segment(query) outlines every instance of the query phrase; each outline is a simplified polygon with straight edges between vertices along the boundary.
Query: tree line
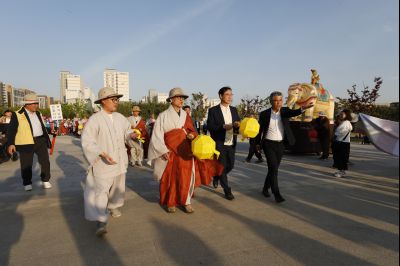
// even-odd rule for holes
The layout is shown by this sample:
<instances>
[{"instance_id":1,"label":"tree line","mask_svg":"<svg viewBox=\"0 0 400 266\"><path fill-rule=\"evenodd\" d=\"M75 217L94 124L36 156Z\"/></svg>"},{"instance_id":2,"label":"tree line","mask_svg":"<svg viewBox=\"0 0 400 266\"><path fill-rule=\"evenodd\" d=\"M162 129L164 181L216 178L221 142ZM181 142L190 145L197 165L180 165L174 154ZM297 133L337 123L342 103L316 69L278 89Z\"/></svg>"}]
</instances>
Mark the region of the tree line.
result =
<instances>
[{"instance_id":1,"label":"tree line","mask_svg":"<svg viewBox=\"0 0 400 266\"><path fill-rule=\"evenodd\" d=\"M384 106L376 104L376 100L380 97L380 90L384 80L380 77L376 77L372 88L364 85L362 90L358 92L357 85L353 85L351 89L347 89L347 97L344 98L338 97L335 106L335 115L343 109L349 109L356 113L362 113L384 119L395 121L399 121L399 107ZM248 95L240 99L240 103L236 106L241 117L242 118L252 115L258 116L259 112L269 107L270 105L268 97L252 96ZM157 103L155 100L147 103L129 102L120 102L117 111L126 116L130 116L131 112L132 106L137 105L141 108L141 114L143 118L148 119L152 113L157 117L159 113L165 110L169 107L169 103ZM81 118L90 116L94 111L91 104L84 101L78 101L75 103L61 105L64 118L71 118L77 117ZM195 120L200 121L206 118L209 107L205 100L205 96L202 92L193 93L190 101L185 103L191 107L192 116ZM50 108L40 109L42 115L50 117ZM0 106L0 115L8 108ZM18 110L20 107L9 108L13 111Z\"/></svg>"}]
</instances>

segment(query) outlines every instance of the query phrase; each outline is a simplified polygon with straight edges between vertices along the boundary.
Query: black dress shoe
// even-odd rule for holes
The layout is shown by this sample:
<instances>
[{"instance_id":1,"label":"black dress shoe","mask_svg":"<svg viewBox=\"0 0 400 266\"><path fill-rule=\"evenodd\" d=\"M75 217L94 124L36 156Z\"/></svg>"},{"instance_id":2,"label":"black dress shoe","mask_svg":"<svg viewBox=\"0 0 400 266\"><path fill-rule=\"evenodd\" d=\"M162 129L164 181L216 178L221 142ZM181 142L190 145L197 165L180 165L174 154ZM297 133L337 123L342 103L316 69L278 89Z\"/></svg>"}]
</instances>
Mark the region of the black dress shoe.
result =
<instances>
[{"instance_id":1,"label":"black dress shoe","mask_svg":"<svg viewBox=\"0 0 400 266\"><path fill-rule=\"evenodd\" d=\"M262 193L266 198L267 196L267 198L271 196L269 192L267 191L269 190L263 190Z\"/></svg>"},{"instance_id":2,"label":"black dress shoe","mask_svg":"<svg viewBox=\"0 0 400 266\"><path fill-rule=\"evenodd\" d=\"M225 193L225 198L228 200L233 200L235 198L231 192L227 193Z\"/></svg>"},{"instance_id":3,"label":"black dress shoe","mask_svg":"<svg viewBox=\"0 0 400 266\"><path fill-rule=\"evenodd\" d=\"M213 186L214 188L218 188L218 182L219 184L218 179L214 178L213 181Z\"/></svg>"},{"instance_id":4,"label":"black dress shoe","mask_svg":"<svg viewBox=\"0 0 400 266\"><path fill-rule=\"evenodd\" d=\"M18 159L18 153L16 152L15 151L12 155L12 159L11 157L12 161L17 161Z\"/></svg>"},{"instance_id":5,"label":"black dress shoe","mask_svg":"<svg viewBox=\"0 0 400 266\"><path fill-rule=\"evenodd\" d=\"M275 200L277 203L281 203L285 201L285 199L279 194L280 195L275 195Z\"/></svg>"}]
</instances>

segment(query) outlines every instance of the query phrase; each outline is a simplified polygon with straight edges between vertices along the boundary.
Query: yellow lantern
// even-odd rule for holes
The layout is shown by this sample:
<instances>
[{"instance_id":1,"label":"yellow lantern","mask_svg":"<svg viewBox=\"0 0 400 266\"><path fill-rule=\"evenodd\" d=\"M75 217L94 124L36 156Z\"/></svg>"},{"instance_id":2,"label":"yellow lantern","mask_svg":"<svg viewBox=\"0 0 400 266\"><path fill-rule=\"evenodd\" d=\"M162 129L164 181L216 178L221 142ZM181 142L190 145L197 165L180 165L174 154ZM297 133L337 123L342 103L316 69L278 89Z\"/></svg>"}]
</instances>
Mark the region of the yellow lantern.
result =
<instances>
[{"instance_id":1,"label":"yellow lantern","mask_svg":"<svg viewBox=\"0 0 400 266\"><path fill-rule=\"evenodd\" d=\"M141 137L141 131L140 130L135 128L134 130L133 128L133 133L135 133L139 136L137 136L137 140L138 140L143 143L146 141L142 138Z\"/></svg>"},{"instance_id":2,"label":"yellow lantern","mask_svg":"<svg viewBox=\"0 0 400 266\"><path fill-rule=\"evenodd\" d=\"M239 131L241 134L243 138L254 138L258 135L260 126L257 120L253 118L246 118L241 121Z\"/></svg>"},{"instance_id":3,"label":"yellow lantern","mask_svg":"<svg viewBox=\"0 0 400 266\"><path fill-rule=\"evenodd\" d=\"M202 160L205 159L213 159L215 154L218 158L220 153L216 150L216 144L215 142L210 136L206 135L199 135L193 140L191 144L192 150L193 155L198 159Z\"/></svg>"}]
</instances>

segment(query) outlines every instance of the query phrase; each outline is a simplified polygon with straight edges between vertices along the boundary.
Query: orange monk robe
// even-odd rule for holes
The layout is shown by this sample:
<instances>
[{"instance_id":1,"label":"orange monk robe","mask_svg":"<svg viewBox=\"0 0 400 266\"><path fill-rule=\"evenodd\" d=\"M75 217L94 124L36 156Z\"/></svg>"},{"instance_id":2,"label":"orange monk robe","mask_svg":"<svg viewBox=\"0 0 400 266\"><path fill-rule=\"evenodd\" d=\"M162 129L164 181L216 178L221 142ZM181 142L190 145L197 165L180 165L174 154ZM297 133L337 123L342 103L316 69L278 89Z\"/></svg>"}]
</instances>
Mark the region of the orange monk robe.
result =
<instances>
[{"instance_id":1,"label":"orange monk robe","mask_svg":"<svg viewBox=\"0 0 400 266\"><path fill-rule=\"evenodd\" d=\"M170 151L169 155L169 159L160 181L160 204L170 207L177 206L177 205L184 206L188 204L188 197L192 197L194 192L194 188L202 185L209 185L213 176L222 175L223 167L216 159L212 160L199 160L193 156L191 149L191 141L187 139L187 134L191 133L195 137L198 135L195 130L190 116L187 116L183 129L174 129L164 134L164 140L166 145Z\"/></svg>"},{"instance_id":2,"label":"orange monk robe","mask_svg":"<svg viewBox=\"0 0 400 266\"><path fill-rule=\"evenodd\" d=\"M143 145L144 159L146 159L148 154L148 149L149 145L150 137L147 131L146 124L144 120L145 119L140 119L140 120L135 128L136 129L138 129L141 133L141 138L144 139L145 143L144 141Z\"/></svg>"}]
</instances>

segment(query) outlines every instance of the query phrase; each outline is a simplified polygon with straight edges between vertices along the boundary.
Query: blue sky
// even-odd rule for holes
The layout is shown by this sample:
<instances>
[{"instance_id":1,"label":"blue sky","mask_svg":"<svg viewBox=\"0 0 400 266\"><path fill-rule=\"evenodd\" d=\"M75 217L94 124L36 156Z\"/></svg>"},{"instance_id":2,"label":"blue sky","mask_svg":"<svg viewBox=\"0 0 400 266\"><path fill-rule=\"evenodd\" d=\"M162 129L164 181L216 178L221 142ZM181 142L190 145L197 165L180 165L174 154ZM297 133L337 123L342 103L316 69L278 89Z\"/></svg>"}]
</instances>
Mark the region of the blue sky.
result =
<instances>
[{"instance_id":1,"label":"blue sky","mask_svg":"<svg viewBox=\"0 0 400 266\"><path fill-rule=\"evenodd\" d=\"M233 88L237 103L242 96L266 96L275 89L286 92L289 85L295 82L309 82L311 68L316 68L321 76L321 82L336 96L346 96L346 89L355 84L373 85L374 76L381 76L384 81L379 102L399 101L399 1L385 0L288 1L226 0L198 1L187 0L171 1L164 0L138 1L2 1L0 21L0 80L18 87L29 87L42 94L59 97L59 70L68 70L83 77L84 83L96 92L103 84L103 68L113 68L130 73L130 93L132 99L139 100L150 88L167 93L173 86L181 86L188 93L203 91L211 98L216 98L218 89L226 84Z\"/></svg>"}]
</instances>

